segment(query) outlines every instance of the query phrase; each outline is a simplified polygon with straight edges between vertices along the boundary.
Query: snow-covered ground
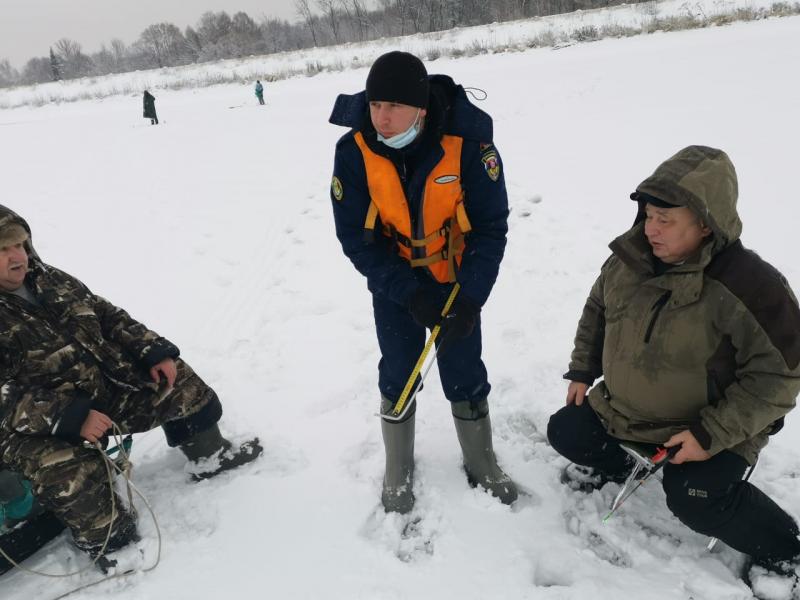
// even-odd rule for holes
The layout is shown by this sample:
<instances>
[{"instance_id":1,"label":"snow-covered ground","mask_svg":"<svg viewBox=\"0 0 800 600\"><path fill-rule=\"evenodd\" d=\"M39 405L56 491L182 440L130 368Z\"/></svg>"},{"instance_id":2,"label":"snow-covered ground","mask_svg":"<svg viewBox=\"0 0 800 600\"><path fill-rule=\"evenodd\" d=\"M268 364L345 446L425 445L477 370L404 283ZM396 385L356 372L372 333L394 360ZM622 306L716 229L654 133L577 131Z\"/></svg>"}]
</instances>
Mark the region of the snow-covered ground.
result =
<instances>
[{"instance_id":1,"label":"snow-covered ground","mask_svg":"<svg viewBox=\"0 0 800 600\"><path fill-rule=\"evenodd\" d=\"M426 57L471 55L573 43L577 32L584 32L584 40L589 29L594 28L594 37L605 28L618 30L625 28L646 32L659 29L666 19L685 19L697 22L704 22L720 15L732 15L739 11L764 12L775 6L797 6L797 0L651 0L646 2L470 27L357 43L342 44L335 47L314 48L193 65L63 81L0 90L0 108L11 108L26 105L41 105L56 102L106 98L117 95L140 95L144 89L178 89L204 87L209 85L235 82L250 85L257 79L268 81L324 71L338 71L368 66L381 54L392 49L400 49Z\"/></svg>"},{"instance_id":2,"label":"snow-covered ground","mask_svg":"<svg viewBox=\"0 0 800 600\"><path fill-rule=\"evenodd\" d=\"M490 400L499 461L531 495L511 509L466 484L452 421L434 372L419 400L417 432L417 534L403 539L401 519L378 509L383 456L378 420L377 353L368 291L335 240L328 192L334 143L344 131L326 122L336 94L362 89L366 69L277 82L268 88L265 107L258 107L250 90L237 85L156 94L162 125L154 127L142 119L139 97L0 111L1 202L28 217L39 253L180 345L184 357L219 392L226 410L221 427L231 435L258 434L266 445L264 459L242 471L199 484L188 483L180 453L167 449L159 430L136 437L134 479L153 504L164 536L162 563L153 573L93 588L74 597L125 600L144 598L419 599L746 599L751 594L734 572L741 558L734 551L705 552L706 539L682 527L667 511L659 485L646 486L606 525L600 523L617 486L587 496L572 493L558 482L564 462L544 441L547 418L565 401L563 380L577 318L612 238L629 226L635 211L627 195L657 164L688 143L725 148L739 170L744 245L755 248L800 290L796 235L800 212L796 189L800 46L800 17L729 26L458 60L437 60L428 67L490 94L480 105L495 117L495 140L503 156L512 210L508 250L495 291L484 311L485 358L494 387ZM799 519L800 417L792 413L785 429L765 451L752 480ZM97 576L92 572L66 582L12 572L2 578L0 597L48 599ZM52 571L85 564L63 537L27 565ZM151 541L156 529L143 513L141 531Z\"/></svg>"}]
</instances>

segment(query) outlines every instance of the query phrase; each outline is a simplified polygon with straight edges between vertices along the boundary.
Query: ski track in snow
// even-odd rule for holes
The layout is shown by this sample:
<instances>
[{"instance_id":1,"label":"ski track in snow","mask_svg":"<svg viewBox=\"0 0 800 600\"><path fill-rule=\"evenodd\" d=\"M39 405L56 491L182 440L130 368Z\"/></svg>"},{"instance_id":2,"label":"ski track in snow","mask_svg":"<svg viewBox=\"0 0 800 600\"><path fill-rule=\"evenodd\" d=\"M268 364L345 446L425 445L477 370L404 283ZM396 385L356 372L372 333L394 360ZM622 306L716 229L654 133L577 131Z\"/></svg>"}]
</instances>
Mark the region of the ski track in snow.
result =
<instances>
[{"instance_id":1,"label":"ski track in snow","mask_svg":"<svg viewBox=\"0 0 800 600\"><path fill-rule=\"evenodd\" d=\"M565 370L577 319L612 238L628 227L635 213L626 195L661 161L688 143L714 144L729 152L739 172L745 243L782 270L796 291L800 286L794 241L800 210L793 198L800 87L788 74L800 63L800 17L525 52L429 62L428 68L490 92L482 106L495 117L495 139L504 161L511 206L509 244L496 288L483 312L485 358L492 383L492 420L498 460L526 493L512 509L466 483L451 416L434 368L418 402L414 512L408 517L384 514L379 503L384 458L378 418L377 346L366 284L342 254L333 230L328 189L335 141L345 132L326 123L336 93L361 90L366 69L277 82L267 87L267 106L259 108L239 85L155 94L164 124L153 128L140 119L139 97L0 111L0 162L5 165L3 202L29 218L41 257L73 274L181 347L184 358L218 391L225 409L221 428L236 439L258 434L265 446L264 458L238 472L191 485L179 452L167 449L159 430L136 436L133 479L153 505L165 540L159 569L128 581L107 583L73 597L124 600L144 598L438 599L539 599L746 600L752 595L738 577L743 557L727 547L708 554L704 537L691 532L669 514L658 482L645 485L607 524L602 523L618 485L588 495L569 491L558 479L565 462L546 443L547 420L563 402ZM800 518L798 419L794 414L763 454L752 480L790 512ZM12 572L3 577L0 598L47 598L98 577L93 571L64 583ZM86 563L63 535L27 564L34 568L65 571ZM141 530L148 554L154 551L155 527L140 504Z\"/></svg>"}]
</instances>

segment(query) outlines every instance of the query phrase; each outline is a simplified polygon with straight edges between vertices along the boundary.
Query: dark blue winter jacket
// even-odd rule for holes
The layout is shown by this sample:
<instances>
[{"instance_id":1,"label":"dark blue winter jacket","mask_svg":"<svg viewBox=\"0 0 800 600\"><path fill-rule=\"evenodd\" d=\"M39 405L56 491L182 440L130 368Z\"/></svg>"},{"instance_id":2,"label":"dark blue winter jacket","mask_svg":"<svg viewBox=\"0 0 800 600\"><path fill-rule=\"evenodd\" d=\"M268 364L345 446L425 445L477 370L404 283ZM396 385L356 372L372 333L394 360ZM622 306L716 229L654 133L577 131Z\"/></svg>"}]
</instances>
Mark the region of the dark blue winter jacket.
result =
<instances>
[{"instance_id":1,"label":"dark blue winter jacket","mask_svg":"<svg viewBox=\"0 0 800 600\"><path fill-rule=\"evenodd\" d=\"M365 239L364 223L370 203L364 160L353 135L360 130L370 149L391 160L397 169L410 209L413 230L422 200L422 192L428 175L445 154L439 142L443 134L462 136L461 175L465 208L473 230L466 235L466 244L457 278L462 287L461 293L480 307L486 302L497 276L506 245L508 206L502 163L492 140L493 127L491 117L473 105L462 88L448 76L434 75L429 77L431 92L424 130L417 140L403 150L395 150L378 141L370 119L365 92L338 96L329 122L352 128L337 142L331 195L337 236L345 253L364 276L372 293L386 296L399 304L407 305L412 294L422 285L439 285L431 276L419 276L423 268L412 269L409 263L398 255L389 238L378 233L371 239Z\"/></svg>"}]
</instances>

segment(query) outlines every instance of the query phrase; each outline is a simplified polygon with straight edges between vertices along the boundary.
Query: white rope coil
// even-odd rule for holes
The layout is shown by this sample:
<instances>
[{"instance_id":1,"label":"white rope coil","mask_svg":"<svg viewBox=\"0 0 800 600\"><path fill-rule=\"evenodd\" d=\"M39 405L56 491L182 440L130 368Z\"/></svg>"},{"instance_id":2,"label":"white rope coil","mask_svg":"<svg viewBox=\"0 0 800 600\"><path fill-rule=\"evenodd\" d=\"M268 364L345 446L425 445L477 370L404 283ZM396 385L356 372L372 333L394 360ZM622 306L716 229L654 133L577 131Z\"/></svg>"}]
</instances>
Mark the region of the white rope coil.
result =
<instances>
[{"instance_id":1,"label":"white rope coil","mask_svg":"<svg viewBox=\"0 0 800 600\"><path fill-rule=\"evenodd\" d=\"M123 433L117 424L112 422L111 438L117 446L122 467L111 459L97 441L93 445L103 458L107 474L112 511L108 529L105 539L101 548L90 564L78 570L64 574L56 574L39 571L22 566L15 561L0 547L0 554L12 565L21 571L48 578L67 578L81 574L92 568L105 553L113 531L113 526L117 513L117 501L114 489L114 472L119 473L124 479L130 508L135 512L133 501L134 493L141 499L151 516L157 533L157 551L155 560L152 565L145 568L128 571L124 573L109 575L96 581L83 585L58 596L52 600L59 600L75 593L97 585L106 581L128 577L140 572L144 573L154 570L160 562L162 543L162 536L156 516L149 502L132 481L130 475L131 464L129 455L123 444Z\"/></svg>"}]
</instances>

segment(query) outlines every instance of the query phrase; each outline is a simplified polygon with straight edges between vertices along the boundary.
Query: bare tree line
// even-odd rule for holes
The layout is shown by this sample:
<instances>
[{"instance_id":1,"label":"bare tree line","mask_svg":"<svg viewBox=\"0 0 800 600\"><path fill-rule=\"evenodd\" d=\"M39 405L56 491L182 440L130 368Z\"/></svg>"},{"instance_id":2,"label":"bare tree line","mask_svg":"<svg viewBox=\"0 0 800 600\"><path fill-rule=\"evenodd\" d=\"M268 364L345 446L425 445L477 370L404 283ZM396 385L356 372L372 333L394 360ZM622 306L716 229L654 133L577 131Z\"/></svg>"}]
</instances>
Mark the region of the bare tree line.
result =
<instances>
[{"instance_id":1,"label":"bare tree line","mask_svg":"<svg viewBox=\"0 0 800 600\"><path fill-rule=\"evenodd\" d=\"M264 17L258 23L246 13L205 12L194 27L189 26L183 31L171 23L163 22L148 26L131 46L116 38L95 53L86 54L78 42L64 38L54 42L46 56L30 58L19 72L5 59L0 59L0 87L32 84L156 68L176 66L350 42L359 42L380 38L443 30L458 27L570 12L619 4L621 0L375 0L294 0L298 19L296 23Z\"/></svg>"}]
</instances>

